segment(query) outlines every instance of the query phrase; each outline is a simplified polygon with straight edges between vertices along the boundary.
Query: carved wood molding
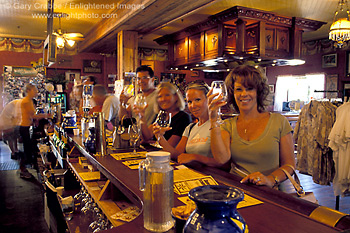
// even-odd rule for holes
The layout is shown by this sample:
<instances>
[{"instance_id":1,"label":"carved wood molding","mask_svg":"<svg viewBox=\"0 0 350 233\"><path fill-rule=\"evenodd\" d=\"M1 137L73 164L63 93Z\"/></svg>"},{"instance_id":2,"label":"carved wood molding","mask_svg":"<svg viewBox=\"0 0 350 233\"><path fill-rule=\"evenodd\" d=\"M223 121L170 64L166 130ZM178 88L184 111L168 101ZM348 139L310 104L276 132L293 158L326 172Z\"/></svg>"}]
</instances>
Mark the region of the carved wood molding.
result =
<instances>
[{"instance_id":1,"label":"carved wood molding","mask_svg":"<svg viewBox=\"0 0 350 233\"><path fill-rule=\"evenodd\" d=\"M164 36L155 40L157 43L162 45L172 39L179 39L182 37L188 36L216 26L220 24L224 24L228 21L239 19L249 19L259 21L264 21L271 24L276 24L287 27L292 27L294 22L297 27L301 29L310 30L316 30L320 28L325 22L296 17L291 17L283 16L270 12L249 8L238 6L236 6L209 17L207 20L193 25L173 34Z\"/></svg>"},{"instance_id":2,"label":"carved wood molding","mask_svg":"<svg viewBox=\"0 0 350 233\"><path fill-rule=\"evenodd\" d=\"M326 22L324 22L313 20L303 18L293 17L293 19L295 23L295 25L301 28L312 31L318 30L322 25L326 24Z\"/></svg>"},{"instance_id":3,"label":"carved wood molding","mask_svg":"<svg viewBox=\"0 0 350 233\"><path fill-rule=\"evenodd\" d=\"M281 16L276 14L272 12L268 12L260 10L242 7L238 7L240 6L236 7L238 12L237 11L237 16L251 19L255 19L261 21L263 20L267 22L280 24L288 26L292 25L292 19L291 17Z\"/></svg>"}]
</instances>

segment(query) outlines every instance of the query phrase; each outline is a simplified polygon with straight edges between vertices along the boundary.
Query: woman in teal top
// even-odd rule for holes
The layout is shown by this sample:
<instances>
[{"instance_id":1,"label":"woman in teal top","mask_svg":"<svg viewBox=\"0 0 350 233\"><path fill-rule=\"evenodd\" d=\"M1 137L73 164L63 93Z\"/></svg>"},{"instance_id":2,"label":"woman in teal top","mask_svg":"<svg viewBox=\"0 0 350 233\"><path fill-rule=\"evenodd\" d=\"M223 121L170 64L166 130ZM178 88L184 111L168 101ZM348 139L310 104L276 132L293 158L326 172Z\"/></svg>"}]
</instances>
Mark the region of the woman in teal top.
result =
<instances>
[{"instance_id":1,"label":"woman in teal top","mask_svg":"<svg viewBox=\"0 0 350 233\"><path fill-rule=\"evenodd\" d=\"M277 185L282 181L286 179L284 172L280 169L282 167L292 174L292 170L289 165L295 166L292 133L292 129L287 119L281 115L276 113L271 113L264 111L266 104L266 98L269 93L266 77L256 68L249 66L239 66L232 70L225 81L228 91L227 103L223 98L217 94L212 94L212 90L208 94L211 127L210 128L212 154L218 163L224 164L231 159L232 164L231 169L231 173L237 173L244 177L241 182L246 183L246 182L273 187ZM226 104L230 104L239 112L238 116L228 119L221 125L217 122L217 108Z\"/></svg>"}]
</instances>

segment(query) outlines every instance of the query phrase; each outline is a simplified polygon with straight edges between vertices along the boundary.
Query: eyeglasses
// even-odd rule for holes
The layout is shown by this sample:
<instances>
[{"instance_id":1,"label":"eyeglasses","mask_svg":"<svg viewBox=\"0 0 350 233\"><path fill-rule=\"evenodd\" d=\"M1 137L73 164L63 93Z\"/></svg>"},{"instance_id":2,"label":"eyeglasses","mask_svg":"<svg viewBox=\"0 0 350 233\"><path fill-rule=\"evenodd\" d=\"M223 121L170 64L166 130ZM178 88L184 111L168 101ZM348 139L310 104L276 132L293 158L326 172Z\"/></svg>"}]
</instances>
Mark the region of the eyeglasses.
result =
<instances>
[{"instance_id":1,"label":"eyeglasses","mask_svg":"<svg viewBox=\"0 0 350 233\"><path fill-rule=\"evenodd\" d=\"M148 76L143 76L145 77L139 77L135 78L138 80L136 81L147 80L151 78L152 77Z\"/></svg>"}]
</instances>

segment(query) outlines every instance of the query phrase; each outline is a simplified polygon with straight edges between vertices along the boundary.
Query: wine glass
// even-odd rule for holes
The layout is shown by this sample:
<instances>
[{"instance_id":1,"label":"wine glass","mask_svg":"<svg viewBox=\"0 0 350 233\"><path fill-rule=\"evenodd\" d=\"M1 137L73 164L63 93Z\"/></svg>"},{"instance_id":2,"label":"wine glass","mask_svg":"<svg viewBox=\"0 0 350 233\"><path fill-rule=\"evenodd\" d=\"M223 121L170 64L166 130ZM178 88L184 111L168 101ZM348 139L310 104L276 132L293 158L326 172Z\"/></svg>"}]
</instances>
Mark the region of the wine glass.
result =
<instances>
[{"instance_id":1,"label":"wine glass","mask_svg":"<svg viewBox=\"0 0 350 233\"><path fill-rule=\"evenodd\" d=\"M123 94L127 97L128 101L129 99L133 94L133 89L131 85L124 85L123 88ZM125 108L128 108L129 106L129 104L127 100L126 102L122 102L122 106Z\"/></svg>"},{"instance_id":2,"label":"wine glass","mask_svg":"<svg viewBox=\"0 0 350 233\"><path fill-rule=\"evenodd\" d=\"M163 110L160 110L156 118L155 123L159 126L163 128L170 127L171 121L171 113L169 113ZM157 138L158 140L159 142L159 137Z\"/></svg>"},{"instance_id":3,"label":"wine glass","mask_svg":"<svg viewBox=\"0 0 350 233\"><path fill-rule=\"evenodd\" d=\"M140 93L136 95L134 102L134 106L139 107L137 108L142 108L146 107L147 104L145 96L142 94Z\"/></svg>"},{"instance_id":4,"label":"wine glass","mask_svg":"<svg viewBox=\"0 0 350 233\"><path fill-rule=\"evenodd\" d=\"M136 95L134 101L134 107L135 107L141 110L142 109L144 109L147 105L146 99L144 95L140 93ZM138 118L137 121L139 121L140 117L141 119L141 115L139 114L138 113Z\"/></svg>"},{"instance_id":5,"label":"wine glass","mask_svg":"<svg viewBox=\"0 0 350 233\"><path fill-rule=\"evenodd\" d=\"M227 89L225 84L224 81L214 81L211 83L212 93L212 94L216 94L218 93L223 97L223 101L226 101L227 97ZM218 111L218 115L217 122L221 124L223 121L221 117L221 110L219 107ZM218 98L218 96L217 96L214 98Z\"/></svg>"},{"instance_id":6,"label":"wine glass","mask_svg":"<svg viewBox=\"0 0 350 233\"><path fill-rule=\"evenodd\" d=\"M140 134L141 132L139 124L137 124L137 122L135 123L131 125L130 124L128 128L128 132L130 139L130 141L133 145L133 150L132 154L135 155L137 155L136 148L136 144L140 137Z\"/></svg>"}]
</instances>

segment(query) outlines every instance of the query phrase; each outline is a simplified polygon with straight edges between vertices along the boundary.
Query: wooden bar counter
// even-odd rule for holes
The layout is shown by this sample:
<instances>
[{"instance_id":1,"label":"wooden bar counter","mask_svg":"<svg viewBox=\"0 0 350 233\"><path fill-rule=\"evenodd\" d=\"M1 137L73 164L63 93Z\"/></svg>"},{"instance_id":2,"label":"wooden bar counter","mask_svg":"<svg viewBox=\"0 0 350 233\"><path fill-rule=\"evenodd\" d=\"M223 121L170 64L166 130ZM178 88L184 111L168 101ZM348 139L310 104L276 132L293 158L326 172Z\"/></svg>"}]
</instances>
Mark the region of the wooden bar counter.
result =
<instances>
[{"instance_id":1,"label":"wooden bar counter","mask_svg":"<svg viewBox=\"0 0 350 233\"><path fill-rule=\"evenodd\" d=\"M245 220L251 233L269 233L273 232L294 233L309 233L318 232L323 233L330 232L350 232L350 221L349 215L343 216L338 212L327 209L322 212L326 219L319 217L319 206L315 204L293 197L285 193L266 187L249 184L242 184L239 182L241 178L218 169L203 166L195 169L204 174L212 176L218 183L239 188L245 193L257 199L261 200L263 204L238 209ZM138 170L132 170L123 164L109 155L102 157L96 157L87 152L82 144L81 137L71 135L69 140L75 147L81 155L86 157L89 162L99 170L107 180L115 189L120 191L130 202L138 207L142 210L142 203L143 195L139 188ZM137 218L130 222L125 223L121 222L112 224L116 227L102 232L150 232L143 228L143 217L142 213ZM75 166L68 156L67 161L73 172L77 173ZM178 199L179 195L175 194L174 206L184 205ZM327 225L327 221L334 215L340 219ZM70 231L75 232L74 226L70 226ZM172 228L169 232L176 232ZM101 208L104 212L106 208ZM113 153L118 153L114 150ZM325 208L321 207L322 211Z\"/></svg>"}]
</instances>

